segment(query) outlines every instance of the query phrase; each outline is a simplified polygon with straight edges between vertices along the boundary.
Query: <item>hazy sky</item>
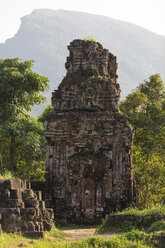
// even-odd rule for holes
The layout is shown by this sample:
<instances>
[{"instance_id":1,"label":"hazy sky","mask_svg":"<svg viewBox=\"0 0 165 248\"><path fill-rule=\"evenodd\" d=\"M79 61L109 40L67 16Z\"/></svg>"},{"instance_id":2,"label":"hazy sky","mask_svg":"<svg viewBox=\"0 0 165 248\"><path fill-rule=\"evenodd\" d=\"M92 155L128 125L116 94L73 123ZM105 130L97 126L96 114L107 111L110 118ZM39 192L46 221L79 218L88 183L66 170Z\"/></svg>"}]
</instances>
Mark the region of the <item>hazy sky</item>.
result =
<instances>
[{"instance_id":1,"label":"hazy sky","mask_svg":"<svg viewBox=\"0 0 165 248\"><path fill-rule=\"evenodd\" d=\"M29 14L35 9L47 8L56 10L59 9L74 10L91 13L103 15L133 23L139 25L159 34L165 35L165 0L0 0L0 42L4 42L8 38L12 37L16 33L19 28L21 22L20 18L25 15Z\"/></svg>"}]
</instances>

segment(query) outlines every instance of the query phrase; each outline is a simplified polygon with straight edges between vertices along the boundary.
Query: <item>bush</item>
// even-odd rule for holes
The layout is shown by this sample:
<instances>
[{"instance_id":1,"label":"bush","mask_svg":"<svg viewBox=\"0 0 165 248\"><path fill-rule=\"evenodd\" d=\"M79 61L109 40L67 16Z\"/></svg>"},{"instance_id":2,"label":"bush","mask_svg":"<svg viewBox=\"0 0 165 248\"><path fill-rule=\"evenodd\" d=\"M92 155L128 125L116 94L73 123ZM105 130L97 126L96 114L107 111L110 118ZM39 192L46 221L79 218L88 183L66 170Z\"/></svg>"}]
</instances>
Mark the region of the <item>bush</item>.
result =
<instances>
[{"instance_id":1,"label":"bush","mask_svg":"<svg viewBox=\"0 0 165 248\"><path fill-rule=\"evenodd\" d=\"M165 221L163 220L159 220L161 221L157 221L152 224L148 229L149 232L161 231L165 231Z\"/></svg>"}]
</instances>

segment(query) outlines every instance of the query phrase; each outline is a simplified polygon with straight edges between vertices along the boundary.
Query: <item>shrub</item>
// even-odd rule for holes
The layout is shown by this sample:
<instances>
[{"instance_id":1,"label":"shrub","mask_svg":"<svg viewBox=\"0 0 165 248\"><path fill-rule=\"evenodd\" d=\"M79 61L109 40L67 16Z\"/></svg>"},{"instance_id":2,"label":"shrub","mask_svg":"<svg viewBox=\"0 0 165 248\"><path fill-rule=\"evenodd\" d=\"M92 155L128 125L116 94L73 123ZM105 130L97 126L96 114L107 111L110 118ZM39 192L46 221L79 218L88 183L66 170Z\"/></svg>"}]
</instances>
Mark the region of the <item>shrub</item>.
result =
<instances>
[{"instance_id":1,"label":"shrub","mask_svg":"<svg viewBox=\"0 0 165 248\"><path fill-rule=\"evenodd\" d=\"M157 221L152 224L151 225L148 229L149 232L161 231L165 231L165 221L163 220L159 220L161 221Z\"/></svg>"}]
</instances>

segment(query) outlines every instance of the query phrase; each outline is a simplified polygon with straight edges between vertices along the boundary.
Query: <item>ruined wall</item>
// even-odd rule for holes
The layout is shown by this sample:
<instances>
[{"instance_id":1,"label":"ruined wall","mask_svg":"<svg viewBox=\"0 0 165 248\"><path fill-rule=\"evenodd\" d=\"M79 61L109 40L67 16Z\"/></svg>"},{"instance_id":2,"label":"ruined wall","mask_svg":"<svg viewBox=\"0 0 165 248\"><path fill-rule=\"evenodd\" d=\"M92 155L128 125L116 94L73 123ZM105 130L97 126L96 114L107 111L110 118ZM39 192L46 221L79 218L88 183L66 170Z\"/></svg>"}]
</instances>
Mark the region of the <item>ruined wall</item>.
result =
<instances>
[{"instance_id":1,"label":"ruined wall","mask_svg":"<svg viewBox=\"0 0 165 248\"><path fill-rule=\"evenodd\" d=\"M45 209L45 203L42 199L41 191L36 191L34 192L31 188L31 184L24 181L20 179L13 179L9 180L0 180L0 227L1 225L4 232L21 232L29 236L39 237L43 237L44 231L48 231L52 228L54 214L52 209Z\"/></svg>"},{"instance_id":2,"label":"ruined wall","mask_svg":"<svg viewBox=\"0 0 165 248\"><path fill-rule=\"evenodd\" d=\"M116 72L117 68L116 57L111 54L108 50L103 48L101 44L92 41L74 40L68 47L70 54L65 65L68 73L59 86L57 91L54 91L52 97L52 104L55 111L49 117L45 125L45 135L47 139L46 197L47 205L55 209L55 218L58 219L81 223L97 223L108 213L117 208L120 209L128 206L132 203L133 197L133 185L131 156L132 138L132 131L127 121L126 117L119 115L119 111L120 88L117 82L117 76Z\"/></svg>"}]
</instances>

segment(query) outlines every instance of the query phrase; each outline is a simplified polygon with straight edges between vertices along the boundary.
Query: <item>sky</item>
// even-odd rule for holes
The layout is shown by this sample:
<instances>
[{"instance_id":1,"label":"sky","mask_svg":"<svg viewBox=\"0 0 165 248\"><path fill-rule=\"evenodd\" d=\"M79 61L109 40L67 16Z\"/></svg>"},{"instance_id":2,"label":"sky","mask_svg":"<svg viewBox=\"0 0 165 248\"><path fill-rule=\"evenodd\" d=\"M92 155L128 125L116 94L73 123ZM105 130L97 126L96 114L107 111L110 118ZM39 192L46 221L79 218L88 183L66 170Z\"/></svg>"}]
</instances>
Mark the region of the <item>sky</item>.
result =
<instances>
[{"instance_id":1,"label":"sky","mask_svg":"<svg viewBox=\"0 0 165 248\"><path fill-rule=\"evenodd\" d=\"M30 14L33 10L38 9L53 9L55 10L59 9L72 10L84 12L89 13L102 15L136 24L149 30L161 35L165 36L165 0L80 0L17 0L0 0L0 43L5 42L5 40L14 36L18 30L20 26L21 22L21 17Z\"/></svg>"}]
</instances>

